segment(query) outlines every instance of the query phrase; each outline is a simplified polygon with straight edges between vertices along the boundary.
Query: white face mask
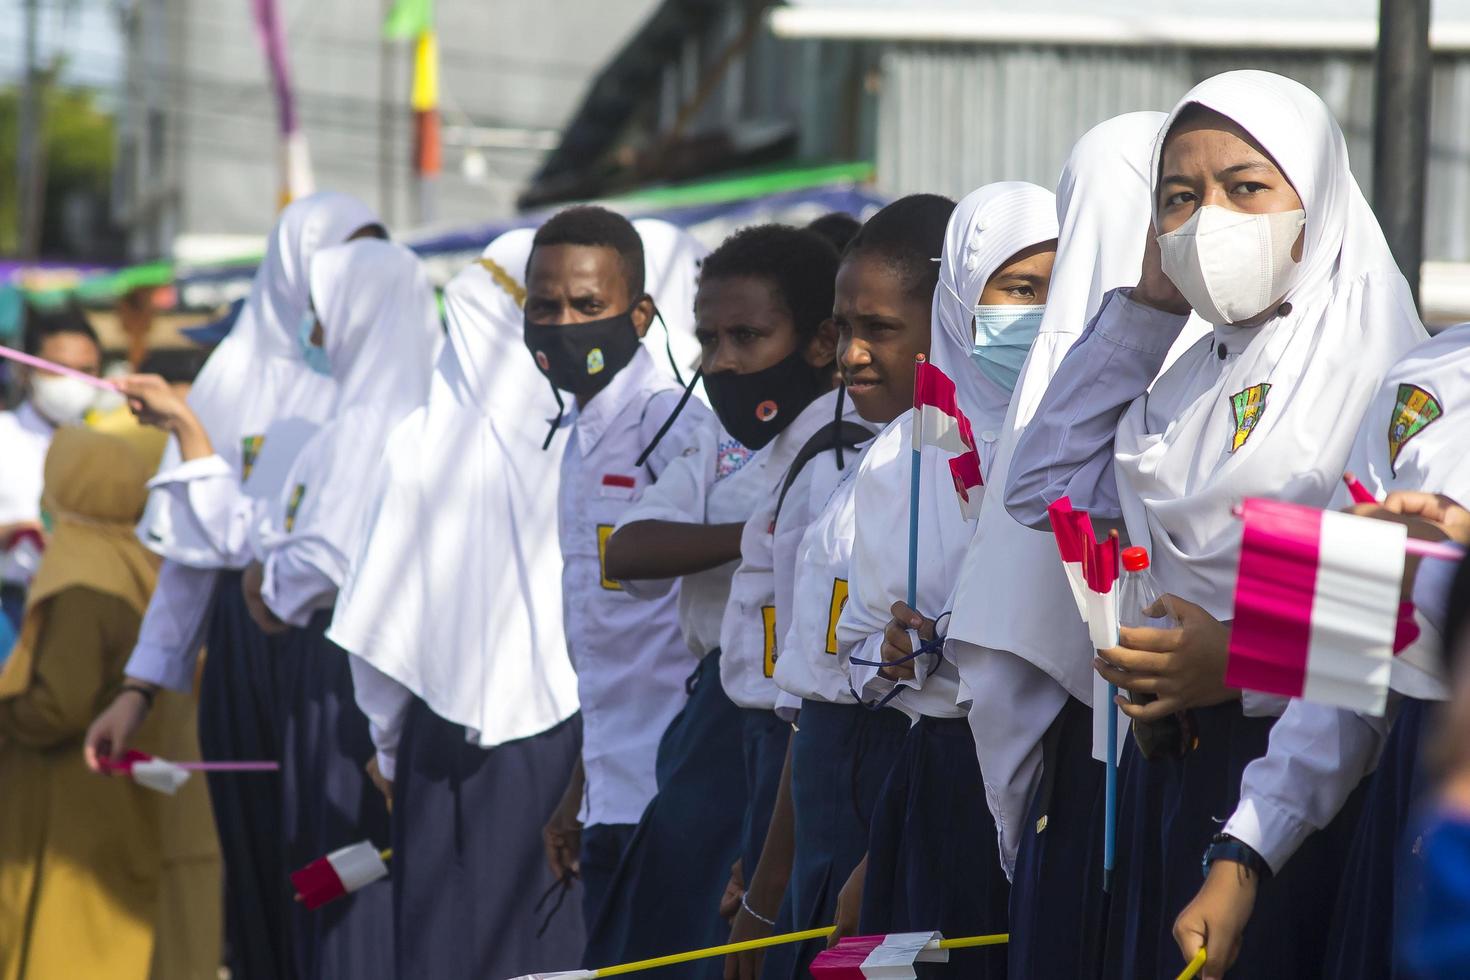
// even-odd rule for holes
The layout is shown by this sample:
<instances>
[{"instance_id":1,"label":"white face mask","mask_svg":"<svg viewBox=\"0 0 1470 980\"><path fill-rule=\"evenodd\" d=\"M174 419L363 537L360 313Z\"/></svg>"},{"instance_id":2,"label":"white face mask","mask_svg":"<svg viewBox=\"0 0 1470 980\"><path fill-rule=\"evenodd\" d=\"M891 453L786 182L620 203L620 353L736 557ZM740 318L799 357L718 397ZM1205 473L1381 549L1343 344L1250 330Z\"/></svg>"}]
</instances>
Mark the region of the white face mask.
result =
<instances>
[{"instance_id":1,"label":"white face mask","mask_svg":"<svg viewBox=\"0 0 1470 980\"><path fill-rule=\"evenodd\" d=\"M97 390L85 383L72 377L37 374L31 378L31 401L36 410L48 421L57 426L82 422L85 413L95 405Z\"/></svg>"},{"instance_id":2,"label":"white face mask","mask_svg":"<svg viewBox=\"0 0 1470 980\"><path fill-rule=\"evenodd\" d=\"M1180 227L1158 237L1163 271L1202 319L1217 325L1237 323L1255 317L1284 296L1294 280L1298 265L1290 253L1305 222L1305 210L1250 215L1214 205L1205 205Z\"/></svg>"}]
</instances>

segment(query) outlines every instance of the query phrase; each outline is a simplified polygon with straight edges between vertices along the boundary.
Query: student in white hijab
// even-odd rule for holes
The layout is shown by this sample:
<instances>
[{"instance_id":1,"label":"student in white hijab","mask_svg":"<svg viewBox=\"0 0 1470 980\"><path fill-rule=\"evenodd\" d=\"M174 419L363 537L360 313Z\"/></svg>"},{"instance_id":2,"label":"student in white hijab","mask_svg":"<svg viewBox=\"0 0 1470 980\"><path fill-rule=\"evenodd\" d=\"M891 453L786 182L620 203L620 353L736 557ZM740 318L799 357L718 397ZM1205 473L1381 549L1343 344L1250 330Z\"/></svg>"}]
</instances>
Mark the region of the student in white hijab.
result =
<instances>
[{"instance_id":1,"label":"student in white hijab","mask_svg":"<svg viewBox=\"0 0 1470 980\"><path fill-rule=\"evenodd\" d=\"M276 641L264 636L246 614L240 571L249 561L248 530L259 505L274 498L298 449L327 417L337 396L335 383L307 364L308 268L317 250L361 236L386 236L378 217L363 202L344 194L323 191L287 206L271 233L248 300L228 338L211 354L183 407L159 378L119 382L144 417L174 434L138 531L143 543L166 558L127 669L128 686L145 693L164 687L185 692L194 688L196 655L207 639L211 652L201 679L201 747L207 759L278 759L281 717L271 657ZM231 967L236 978L290 977L293 969L284 925L289 915L280 877L287 871L281 846L280 801L275 783L228 776L209 781L229 886L226 898ZM125 690L94 722L84 743L90 760L124 752L148 710L148 697Z\"/></svg>"},{"instance_id":2,"label":"student in white hijab","mask_svg":"<svg viewBox=\"0 0 1470 980\"><path fill-rule=\"evenodd\" d=\"M385 444L394 425L424 403L443 336L433 289L423 265L410 249L386 241L360 240L320 251L312 261L310 275L316 340L325 353L340 395L334 417L306 443L252 535L260 600L251 610L267 633L291 627L278 668L284 723L281 764L284 840L288 866L296 869L351 842L370 838L379 848L389 846L389 812L363 768L374 756L366 720L355 704L347 655L323 637L351 559L360 551L366 515ZM293 942L299 976L393 976L391 888L385 883L348 896L328 915L294 908Z\"/></svg>"},{"instance_id":3,"label":"student in white hijab","mask_svg":"<svg viewBox=\"0 0 1470 980\"><path fill-rule=\"evenodd\" d=\"M1266 864L1238 840L1213 841L1213 817L1234 809L1243 765L1263 753L1279 703L1228 690L1222 677L1240 533L1232 508L1243 496L1268 496L1320 507L1331 502L1362 414L1389 365L1424 336L1406 284L1350 171L1342 132L1319 97L1297 83L1263 71L1226 72L1197 86L1176 107L1154 153L1155 224L1137 288L1116 290L1060 368L1015 452L1005 501L1012 515L1033 527L1044 523L1046 505L1066 494L1098 522L1122 519L1132 544L1145 546L1181 630L1124 629L1123 646L1100 652L1098 670L1125 690L1158 699L1123 707L1136 722L1155 723L1187 711L1177 756L1146 763L1167 774L1154 807L1145 794L1122 796L1118 826L1157 829L1119 838L1108 975L1147 976L1177 972L1180 959L1167 925L1198 888L1198 858L1233 860L1257 874ZM1329 835L1261 889L1262 913L1245 933L1240 960L1244 975L1304 975L1319 969L1326 914L1323 893L1335 886L1339 862ZM1148 388L1191 308L1215 327ZM1144 765L1140 754L1127 752L1124 770Z\"/></svg>"},{"instance_id":4,"label":"student in white hijab","mask_svg":"<svg viewBox=\"0 0 1470 980\"><path fill-rule=\"evenodd\" d=\"M984 475L989 487L955 587L945 655L954 658L965 691L1005 691L1004 698L974 698L969 715L1004 869L1011 880L1009 970L1015 976L1079 976L1084 958L1096 956L1101 942L1101 910L1087 919L1088 894L1101 891L1100 875L1088 864L1102 827L1092 819L1103 789L1103 773L1090 752L1091 647L1081 619L1054 615L1073 601L1051 534L1019 525L1005 510L1001 493L1016 442L1057 368L1111 288L1136 281L1144 241L1137 231L1150 212L1149 156L1165 113L1136 111L1102 122L1078 139L1062 171L1057 194L1059 240L1043 318L1000 427L995 460ZM1060 918L1082 922L1082 941L1056 944L1043 926ZM1044 754L1051 772L1045 788L1064 787L1040 800Z\"/></svg>"},{"instance_id":5,"label":"student in white hijab","mask_svg":"<svg viewBox=\"0 0 1470 980\"><path fill-rule=\"evenodd\" d=\"M1405 590L1418 610L1420 638L1395 655L1390 682L1393 693L1388 711L1378 717L1293 699L1272 731L1267 753L1244 769L1239 805L1222 830L1259 853L1277 873L1310 835L1329 826L1346 805L1359 781L1371 771L1338 896L1325 976L1366 979L1394 975L1394 932L1383 925L1396 919L1399 877L1409 862L1402 844L1410 812L1422 801L1421 749L1431 707L1450 698L1439 655L1455 563L1427 560L1407 569ZM1453 410L1470 391L1470 324L1462 324L1411 350L1389 373L1364 416L1348 467L1388 509L1387 514L1368 504L1356 510L1386 516L1403 513L1404 491L1440 494L1455 500L1470 500L1470 416ZM1207 973L1228 970L1251 912L1259 882L1217 861L1199 895L1180 915L1174 930L1184 956L1192 957L1203 939L1208 939ZM1421 525L1410 533L1440 536L1445 532Z\"/></svg>"},{"instance_id":6,"label":"student in white hijab","mask_svg":"<svg viewBox=\"0 0 1470 980\"><path fill-rule=\"evenodd\" d=\"M911 628L931 647L974 525L961 510L946 452L926 448L921 463L917 612L905 605L913 412L908 411L887 427L864 456L854 487L855 530L850 561L849 599L837 625L838 655L851 663L851 685L865 703L888 701L915 720L872 813L860 928L864 933L936 928L951 936L999 931L1006 919L1008 888L992 847L993 832L985 827L979 843L970 838L974 825L951 817L966 812L988 824L980 772L954 665L939 652L918 653L910 643ZM932 293L927 350L933 364L954 381L958 405L975 431L982 475L993 461L996 432L1003 422L1015 373L1035 337L1045 299L1058 235L1054 194L1032 184L1004 181L973 192L947 216ZM1005 955L989 950L952 958L950 976L1005 976ZM850 244L844 271L880 239L880 211ZM864 379L860 369L849 377L849 386ZM898 369L913 372L913 354ZM853 400L867 412L860 387Z\"/></svg>"},{"instance_id":7,"label":"student in white hijab","mask_svg":"<svg viewBox=\"0 0 1470 980\"><path fill-rule=\"evenodd\" d=\"M545 451L547 425L559 412L550 387L524 349L522 328L523 276L534 230L524 228L497 238L479 261L458 274L444 290L449 340L431 381L427 404L408 415L388 438L365 539L341 589L327 638L349 652L357 703L367 717L384 789L391 780L395 955L397 976L503 976L576 966L583 938L579 900L571 896L538 937L537 900L556 885L542 857L541 826L560 798L578 753L580 734L575 675L566 653L561 605L561 555L555 530L558 477L567 429L559 428Z\"/></svg>"}]
</instances>

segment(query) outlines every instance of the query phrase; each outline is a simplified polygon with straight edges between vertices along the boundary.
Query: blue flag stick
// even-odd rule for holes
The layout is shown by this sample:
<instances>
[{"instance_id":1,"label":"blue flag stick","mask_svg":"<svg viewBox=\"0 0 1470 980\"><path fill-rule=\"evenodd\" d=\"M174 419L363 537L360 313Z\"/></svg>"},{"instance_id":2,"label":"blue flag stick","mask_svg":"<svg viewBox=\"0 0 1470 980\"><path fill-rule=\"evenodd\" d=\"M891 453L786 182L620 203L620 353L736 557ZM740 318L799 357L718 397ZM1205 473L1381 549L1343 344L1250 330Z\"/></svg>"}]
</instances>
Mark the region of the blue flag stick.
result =
<instances>
[{"instance_id":1,"label":"blue flag stick","mask_svg":"<svg viewBox=\"0 0 1470 980\"><path fill-rule=\"evenodd\" d=\"M916 592L919 530L919 498L920 486L922 431L922 411L915 396L911 458L911 480L907 594L906 601L910 608L917 610ZM926 360L924 353L915 356L915 389L917 393L918 369Z\"/></svg>"},{"instance_id":2,"label":"blue flag stick","mask_svg":"<svg viewBox=\"0 0 1470 980\"><path fill-rule=\"evenodd\" d=\"M1117 741L1118 709L1114 701L1118 691L1116 684L1109 683L1108 688L1108 707L1107 744L1105 752L1106 770L1105 793L1105 811L1104 874L1103 883L1104 891L1110 893L1112 874L1115 864L1117 820Z\"/></svg>"}]
</instances>

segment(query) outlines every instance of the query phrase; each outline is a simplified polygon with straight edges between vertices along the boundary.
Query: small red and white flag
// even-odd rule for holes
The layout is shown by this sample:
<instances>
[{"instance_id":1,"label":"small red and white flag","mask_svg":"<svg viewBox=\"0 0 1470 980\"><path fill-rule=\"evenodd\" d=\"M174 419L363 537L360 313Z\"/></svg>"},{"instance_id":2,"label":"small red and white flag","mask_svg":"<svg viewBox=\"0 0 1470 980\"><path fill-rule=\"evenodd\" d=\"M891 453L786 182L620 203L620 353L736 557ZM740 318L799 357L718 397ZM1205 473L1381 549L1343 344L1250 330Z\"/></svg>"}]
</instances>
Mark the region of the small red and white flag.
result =
<instances>
[{"instance_id":1,"label":"small red and white flag","mask_svg":"<svg viewBox=\"0 0 1470 980\"><path fill-rule=\"evenodd\" d=\"M943 371L926 361L918 361L915 366L913 441L912 448L917 451L927 444L957 455L975 448L971 425L958 406L955 385Z\"/></svg>"},{"instance_id":2,"label":"small red and white flag","mask_svg":"<svg viewBox=\"0 0 1470 980\"><path fill-rule=\"evenodd\" d=\"M1094 544L1095 540L1089 514L1085 511L1074 510L1069 497L1064 496L1048 507L1048 514L1054 537L1080 617L1085 622L1087 618L1087 589L1083 574L1083 556L1086 550Z\"/></svg>"},{"instance_id":3,"label":"small red and white flag","mask_svg":"<svg viewBox=\"0 0 1470 980\"><path fill-rule=\"evenodd\" d=\"M1401 524L1253 497L1242 508L1244 523L1225 682L1230 686L1313 701L1379 715L1384 711L1396 641L1404 639L1400 599L1407 531Z\"/></svg>"},{"instance_id":4,"label":"small red and white flag","mask_svg":"<svg viewBox=\"0 0 1470 980\"><path fill-rule=\"evenodd\" d=\"M157 758L141 751L130 749L119 758L98 760L102 772L127 776L140 785L168 795L174 795L190 777L190 772L181 765Z\"/></svg>"},{"instance_id":5,"label":"small red and white flag","mask_svg":"<svg viewBox=\"0 0 1470 980\"><path fill-rule=\"evenodd\" d=\"M941 936L937 931L844 938L834 947L820 953L811 964L810 972L814 980L912 980L916 977L915 962L948 962L948 951L940 948Z\"/></svg>"},{"instance_id":6,"label":"small red and white flag","mask_svg":"<svg viewBox=\"0 0 1470 980\"><path fill-rule=\"evenodd\" d=\"M963 453L950 459L949 464L962 515L966 520L974 520L978 519L983 498L981 491L984 485L978 452L974 449L968 449Z\"/></svg>"},{"instance_id":7,"label":"small red and white flag","mask_svg":"<svg viewBox=\"0 0 1470 980\"><path fill-rule=\"evenodd\" d=\"M362 841L340 849L314 861L289 875L298 899L311 911L387 876L389 872L384 858L391 852L381 852L371 841Z\"/></svg>"},{"instance_id":8,"label":"small red and white flag","mask_svg":"<svg viewBox=\"0 0 1470 980\"><path fill-rule=\"evenodd\" d=\"M1087 618L1090 638L1095 648L1101 650L1117 646L1119 641L1119 607L1118 594L1120 545L1117 534L1111 534L1102 543L1090 539L1083 551L1083 577L1086 588Z\"/></svg>"}]
</instances>

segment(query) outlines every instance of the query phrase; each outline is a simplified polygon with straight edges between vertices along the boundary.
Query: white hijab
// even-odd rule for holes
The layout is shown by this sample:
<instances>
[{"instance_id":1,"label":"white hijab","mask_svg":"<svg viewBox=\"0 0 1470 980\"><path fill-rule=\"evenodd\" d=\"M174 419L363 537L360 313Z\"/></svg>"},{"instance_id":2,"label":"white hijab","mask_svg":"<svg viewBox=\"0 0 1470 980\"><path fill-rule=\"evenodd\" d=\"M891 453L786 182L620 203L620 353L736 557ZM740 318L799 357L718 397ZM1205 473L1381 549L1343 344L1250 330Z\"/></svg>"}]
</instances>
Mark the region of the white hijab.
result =
<instances>
[{"instance_id":1,"label":"white hijab","mask_svg":"<svg viewBox=\"0 0 1470 980\"><path fill-rule=\"evenodd\" d=\"M1349 168L1344 136L1322 99L1301 84L1266 71L1230 71L1200 83L1181 100L1155 144L1151 172L1156 181L1167 127L1184 107L1197 103L1238 122L1274 159L1301 197L1306 216L1303 258L1278 316L1258 328L1214 326L1214 345L1203 341L1188 351L1122 417L1115 440L1118 488L1131 542L1149 547L1152 565L1162 587L1202 606L1220 620L1230 619L1241 528L1231 508L1246 496L1270 497L1318 507L1327 507L1340 481L1359 422L1390 365L1425 337L1406 283ZM1231 452L1238 424L1231 397L1262 385L1270 385L1247 439ZM1214 346L1222 344L1230 356L1220 361Z\"/></svg>"},{"instance_id":2,"label":"white hijab","mask_svg":"<svg viewBox=\"0 0 1470 980\"><path fill-rule=\"evenodd\" d=\"M324 346L340 394L333 419L302 448L260 531L259 556L263 561L276 548L289 547L339 588L362 544L363 521L388 435L403 418L426 401L433 367L443 341L434 291L421 260L406 247L385 241L365 239L321 250L311 262L310 283L315 314L323 326Z\"/></svg>"},{"instance_id":3,"label":"white hijab","mask_svg":"<svg viewBox=\"0 0 1470 980\"><path fill-rule=\"evenodd\" d=\"M343 193L319 192L290 204L282 213L270 235L248 299L228 336L210 355L193 386L187 401L207 430L216 453L243 478L242 440L261 435L277 420L298 419L314 427L329 416L337 394L335 383L308 368L299 349L298 330L309 303L308 270L313 255L321 248L341 243L364 226L381 222L365 203ZM168 558L208 568L219 563L215 552L187 544L186 515L177 512L182 499L166 490L152 492L138 531L144 544ZM170 439L160 470L176 467L180 460L176 440ZM279 486L260 486L258 492L273 495Z\"/></svg>"},{"instance_id":4,"label":"white hijab","mask_svg":"<svg viewBox=\"0 0 1470 980\"><path fill-rule=\"evenodd\" d=\"M1015 181L991 183L970 193L958 203L947 225L940 261L939 284L932 303L931 362L954 381L960 406L970 420L977 435L998 430L1006 414L1010 393L990 380L971 363L970 355L973 345L973 310L986 283L1010 257L1029 247L1058 237L1056 195L1034 184ZM981 444L983 477L990 482L983 467L993 462L994 440Z\"/></svg>"},{"instance_id":5,"label":"white hijab","mask_svg":"<svg viewBox=\"0 0 1470 980\"><path fill-rule=\"evenodd\" d=\"M410 414L390 435L366 542L340 593L329 638L421 697L438 716L469 728L486 748L546 731L577 712L576 678L567 655L563 630L560 550L555 528L560 459L568 428L563 426L547 452L541 448L549 420L558 414L552 392L523 345L523 278L534 230L520 228L493 241L480 261L458 274L444 290L450 338L432 379L427 405Z\"/></svg>"},{"instance_id":6,"label":"white hijab","mask_svg":"<svg viewBox=\"0 0 1470 980\"><path fill-rule=\"evenodd\" d=\"M682 383L687 383L698 366L702 352L694 333L693 306L700 266L708 250L695 238L671 223L657 219L637 219L633 224L643 243L645 258L645 290L654 298L664 326L651 331L645 341L661 372L671 377L677 377L670 367L667 351L658 348L667 345L678 365Z\"/></svg>"},{"instance_id":7,"label":"white hijab","mask_svg":"<svg viewBox=\"0 0 1470 980\"><path fill-rule=\"evenodd\" d=\"M1072 597L1051 535L1017 523L1003 506L1003 492L1014 447L1061 362L1095 314L1108 290L1138 281L1150 205L1149 152L1165 114L1156 112L1133 112L1102 122L1078 139L1062 171L1057 190L1059 242L1042 325L1026 361L1003 424L995 461L984 479L997 493L987 493L955 591L949 637L969 644L1012 652L1045 671L1075 698L1091 703L1091 644L1080 618L1056 615ZM962 672L968 658L959 657Z\"/></svg>"}]
</instances>

